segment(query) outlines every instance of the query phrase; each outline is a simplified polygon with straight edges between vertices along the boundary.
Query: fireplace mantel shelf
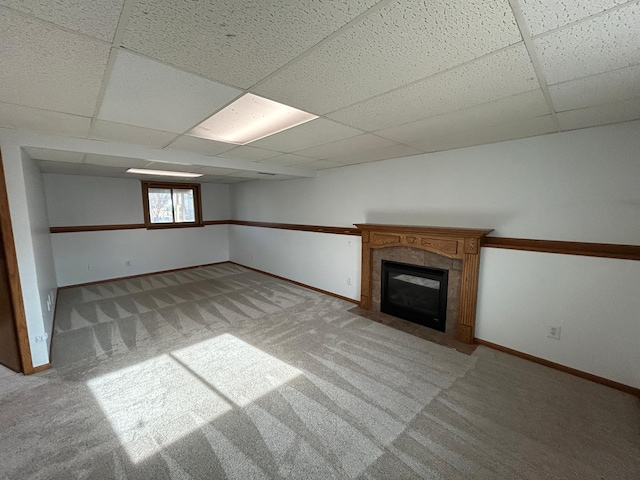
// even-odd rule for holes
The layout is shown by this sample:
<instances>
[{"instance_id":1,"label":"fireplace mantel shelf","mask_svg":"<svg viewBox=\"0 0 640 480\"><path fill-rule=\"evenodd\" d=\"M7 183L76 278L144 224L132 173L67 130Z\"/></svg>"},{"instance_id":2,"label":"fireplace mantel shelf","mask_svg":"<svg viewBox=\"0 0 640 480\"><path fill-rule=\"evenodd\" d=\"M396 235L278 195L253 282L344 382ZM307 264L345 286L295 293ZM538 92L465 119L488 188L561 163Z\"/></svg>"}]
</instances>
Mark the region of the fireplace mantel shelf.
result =
<instances>
[{"instance_id":1,"label":"fireplace mantel shelf","mask_svg":"<svg viewBox=\"0 0 640 480\"><path fill-rule=\"evenodd\" d=\"M474 340L475 319L477 298L480 251L485 237L494 230L488 229L395 225L381 224L356 224L362 235L362 275L360 308L370 310L372 306L372 253L374 249L393 247L415 248L433 252L443 256L462 260L462 280L460 296L460 308L456 336L458 340L471 344Z\"/></svg>"}]
</instances>

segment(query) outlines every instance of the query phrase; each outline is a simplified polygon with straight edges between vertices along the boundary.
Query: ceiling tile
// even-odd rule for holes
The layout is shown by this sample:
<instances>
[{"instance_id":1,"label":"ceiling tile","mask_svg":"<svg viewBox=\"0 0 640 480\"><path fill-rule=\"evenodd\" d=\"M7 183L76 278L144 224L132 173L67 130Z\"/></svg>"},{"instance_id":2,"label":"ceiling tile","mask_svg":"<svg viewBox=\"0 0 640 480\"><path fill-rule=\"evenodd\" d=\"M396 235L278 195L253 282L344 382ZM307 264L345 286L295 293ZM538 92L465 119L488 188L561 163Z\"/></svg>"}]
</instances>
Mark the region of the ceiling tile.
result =
<instances>
[{"instance_id":1,"label":"ceiling tile","mask_svg":"<svg viewBox=\"0 0 640 480\"><path fill-rule=\"evenodd\" d=\"M295 178L294 176L279 174L264 173L252 171L240 171L229 176L234 177L248 179L271 180L282 180L291 178Z\"/></svg>"},{"instance_id":2,"label":"ceiling tile","mask_svg":"<svg viewBox=\"0 0 640 480\"><path fill-rule=\"evenodd\" d=\"M2 37L0 44L0 56L2 63L0 70L0 101L10 102L32 107L85 116L93 115L110 51L110 47L105 43L63 30L41 21L19 15L5 9L0 9L0 30Z\"/></svg>"},{"instance_id":3,"label":"ceiling tile","mask_svg":"<svg viewBox=\"0 0 640 480\"><path fill-rule=\"evenodd\" d=\"M359 130L323 118L319 118L304 124L256 141L251 144L252 146L274 150L289 153L307 148L350 137L363 133Z\"/></svg>"},{"instance_id":4,"label":"ceiling tile","mask_svg":"<svg viewBox=\"0 0 640 480\"><path fill-rule=\"evenodd\" d=\"M216 167L202 166L204 167L198 167L196 171L203 174L213 176L224 176L233 174L238 172L238 170Z\"/></svg>"},{"instance_id":5,"label":"ceiling tile","mask_svg":"<svg viewBox=\"0 0 640 480\"><path fill-rule=\"evenodd\" d=\"M150 163L148 160L132 158L121 157L93 154L87 154L83 163L94 165L112 167L135 168L140 168L144 167Z\"/></svg>"},{"instance_id":6,"label":"ceiling tile","mask_svg":"<svg viewBox=\"0 0 640 480\"><path fill-rule=\"evenodd\" d=\"M85 154L81 152L72 152L42 148L32 147L23 147L23 149L29 156L31 158L35 160L42 160L75 163L79 163L83 162Z\"/></svg>"},{"instance_id":7,"label":"ceiling tile","mask_svg":"<svg viewBox=\"0 0 640 480\"><path fill-rule=\"evenodd\" d=\"M329 159L333 157L340 157L349 155L354 153L387 147L393 145L393 141L370 134L364 134L325 144L296 152L301 155L319 159Z\"/></svg>"},{"instance_id":8,"label":"ceiling tile","mask_svg":"<svg viewBox=\"0 0 640 480\"><path fill-rule=\"evenodd\" d=\"M303 165L314 161L315 159L295 154L286 154L264 160L260 162L265 164L285 166L292 166Z\"/></svg>"},{"instance_id":9,"label":"ceiling tile","mask_svg":"<svg viewBox=\"0 0 640 480\"><path fill-rule=\"evenodd\" d=\"M550 114L549 110L541 89L526 92L502 99L449 113L439 115L407 124L377 131L376 134L396 141L400 143L414 143L426 138L443 136L459 132L480 129L490 126Z\"/></svg>"},{"instance_id":10,"label":"ceiling tile","mask_svg":"<svg viewBox=\"0 0 640 480\"><path fill-rule=\"evenodd\" d=\"M548 85L597 74L624 67L640 64L640 4L635 3L544 36L534 40L535 47L539 55Z\"/></svg>"},{"instance_id":11,"label":"ceiling tile","mask_svg":"<svg viewBox=\"0 0 640 480\"><path fill-rule=\"evenodd\" d=\"M423 153L423 152L413 147L405 145L392 145L387 147L378 149L371 151L356 152L349 155L332 158L329 161L346 165L353 164L357 164L377 161L398 158Z\"/></svg>"},{"instance_id":12,"label":"ceiling tile","mask_svg":"<svg viewBox=\"0 0 640 480\"><path fill-rule=\"evenodd\" d=\"M328 117L365 130L372 131L394 126L506 97L540 87L524 44L521 44L403 88L328 115Z\"/></svg>"},{"instance_id":13,"label":"ceiling tile","mask_svg":"<svg viewBox=\"0 0 640 480\"><path fill-rule=\"evenodd\" d=\"M165 149L186 151L198 153L206 155L216 155L236 147L236 145L185 135L182 135L175 140L169 145L165 147Z\"/></svg>"},{"instance_id":14,"label":"ceiling tile","mask_svg":"<svg viewBox=\"0 0 640 480\"><path fill-rule=\"evenodd\" d=\"M326 160L317 160L312 162L304 164L303 168L310 170L323 170L333 168L342 167L345 165L334 162Z\"/></svg>"},{"instance_id":15,"label":"ceiling tile","mask_svg":"<svg viewBox=\"0 0 640 480\"><path fill-rule=\"evenodd\" d=\"M557 111L571 110L591 106L614 102L629 98L640 97L640 65L604 73L597 75L553 85L549 87L554 106Z\"/></svg>"},{"instance_id":16,"label":"ceiling tile","mask_svg":"<svg viewBox=\"0 0 640 480\"><path fill-rule=\"evenodd\" d=\"M488 0L472 2L465 0L433 0L428 2L390 2L377 12L276 74L255 89L257 93L317 114L324 114L464 63L522 40L508 2L501 0Z\"/></svg>"},{"instance_id":17,"label":"ceiling tile","mask_svg":"<svg viewBox=\"0 0 640 480\"><path fill-rule=\"evenodd\" d=\"M248 146L239 146L218 155L221 157L241 160L258 161L276 156L281 154L281 152Z\"/></svg>"},{"instance_id":18,"label":"ceiling tile","mask_svg":"<svg viewBox=\"0 0 640 480\"><path fill-rule=\"evenodd\" d=\"M557 131L551 115L546 116L540 117L517 122L512 122L492 127L448 135L426 138L421 141L413 142L412 145L426 152L432 152L505 141L515 139L522 138L551 133Z\"/></svg>"},{"instance_id":19,"label":"ceiling tile","mask_svg":"<svg viewBox=\"0 0 640 480\"><path fill-rule=\"evenodd\" d=\"M351 0L347 2L304 0L289 2L274 0L212 0L205 2L182 0L167 2L159 2L155 0L139 0L135 6L122 43L128 48L215 80L246 88L285 64L353 19L380 0Z\"/></svg>"},{"instance_id":20,"label":"ceiling tile","mask_svg":"<svg viewBox=\"0 0 640 480\"><path fill-rule=\"evenodd\" d=\"M563 26L588 17L606 10L628 2L630 0L519 0L524 17L532 35L537 35Z\"/></svg>"},{"instance_id":21,"label":"ceiling tile","mask_svg":"<svg viewBox=\"0 0 640 480\"><path fill-rule=\"evenodd\" d=\"M157 161L147 164L145 168L149 169L162 170L175 171L182 172L203 173L199 171L202 166L198 165L182 164Z\"/></svg>"},{"instance_id":22,"label":"ceiling tile","mask_svg":"<svg viewBox=\"0 0 640 480\"><path fill-rule=\"evenodd\" d=\"M611 103L558 113L558 117L562 130L570 130L590 127L640 119L640 97L633 99L628 99L621 102Z\"/></svg>"},{"instance_id":23,"label":"ceiling tile","mask_svg":"<svg viewBox=\"0 0 640 480\"><path fill-rule=\"evenodd\" d=\"M175 133L166 132L129 125L98 120L94 122L90 138L116 142L121 142L130 143L148 146L156 148L160 148L176 137Z\"/></svg>"},{"instance_id":24,"label":"ceiling tile","mask_svg":"<svg viewBox=\"0 0 640 480\"><path fill-rule=\"evenodd\" d=\"M131 53L120 49L112 71L98 118L109 121L169 132L182 133L203 120L240 95L240 91Z\"/></svg>"},{"instance_id":25,"label":"ceiling tile","mask_svg":"<svg viewBox=\"0 0 640 480\"><path fill-rule=\"evenodd\" d=\"M0 103L0 127L3 127L40 133L45 134L86 138L89 133L91 118L54 112L5 103Z\"/></svg>"},{"instance_id":26,"label":"ceiling tile","mask_svg":"<svg viewBox=\"0 0 640 480\"><path fill-rule=\"evenodd\" d=\"M221 177L209 177L212 178L212 183L225 184L233 184L240 183L252 180L250 179L241 178L230 176L225 176ZM201 178L205 178L207 177L203 177Z\"/></svg>"},{"instance_id":27,"label":"ceiling tile","mask_svg":"<svg viewBox=\"0 0 640 480\"><path fill-rule=\"evenodd\" d=\"M113 40L118 23L124 0L96 0L81 2L77 0L0 0L0 4L24 13L29 14L72 30L109 42Z\"/></svg>"}]
</instances>

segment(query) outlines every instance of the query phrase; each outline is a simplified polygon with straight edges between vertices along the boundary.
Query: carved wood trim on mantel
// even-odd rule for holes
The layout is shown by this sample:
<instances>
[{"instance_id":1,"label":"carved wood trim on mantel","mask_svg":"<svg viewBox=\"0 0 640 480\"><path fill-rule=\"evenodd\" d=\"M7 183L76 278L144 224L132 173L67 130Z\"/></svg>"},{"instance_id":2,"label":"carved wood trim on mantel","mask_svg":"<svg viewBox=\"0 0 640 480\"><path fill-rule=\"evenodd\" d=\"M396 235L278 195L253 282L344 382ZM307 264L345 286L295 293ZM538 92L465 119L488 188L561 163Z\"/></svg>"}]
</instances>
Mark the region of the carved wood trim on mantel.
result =
<instances>
[{"instance_id":1,"label":"carved wood trim on mantel","mask_svg":"<svg viewBox=\"0 0 640 480\"><path fill-rule=\"evenodd\" d=\"M376 249L401 246L421 249L451 258L462 259L462 282L460 296L460 308L456 336L458 340L469 344L473 343L478 289L478 278L481 247L486 237L493 229L479 229L370 224L355 224L362 236L362 270L360 308L367 310L371 309L372 297L372 251Z\"/></svg>"}]
</instances>

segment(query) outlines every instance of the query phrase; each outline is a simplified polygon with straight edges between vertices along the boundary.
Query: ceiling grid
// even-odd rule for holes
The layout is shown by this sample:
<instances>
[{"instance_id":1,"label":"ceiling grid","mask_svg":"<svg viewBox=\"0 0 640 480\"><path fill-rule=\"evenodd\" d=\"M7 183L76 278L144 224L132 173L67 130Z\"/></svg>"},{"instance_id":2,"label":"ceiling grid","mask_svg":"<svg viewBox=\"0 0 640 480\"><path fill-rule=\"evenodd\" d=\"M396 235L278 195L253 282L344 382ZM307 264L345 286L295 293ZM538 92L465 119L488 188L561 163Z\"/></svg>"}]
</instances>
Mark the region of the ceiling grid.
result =
<instances>
[{"instance_id":1,"label":"ceiling grid","mask_svg":"<svg viewBox=\"0 0 640 480\"><path fill-rule=\"evenodd\" d=\"M294 178L320 170L640 119L640 0L356 0L263 0L215 0L158 2L154 0L0 0L0 127L84 139L156 149L166 168L175 153L175 167L203 171L202 181L233 182L261 178L272 180ZM192 129L247 92L320 116L316 119L242 146L190 136ZM32 148L27 150L45 172L125 176L126 165L152 164L155 158L122 157ZM277 175L261 177L259 171Z\"/></svg>"}]
</instances>

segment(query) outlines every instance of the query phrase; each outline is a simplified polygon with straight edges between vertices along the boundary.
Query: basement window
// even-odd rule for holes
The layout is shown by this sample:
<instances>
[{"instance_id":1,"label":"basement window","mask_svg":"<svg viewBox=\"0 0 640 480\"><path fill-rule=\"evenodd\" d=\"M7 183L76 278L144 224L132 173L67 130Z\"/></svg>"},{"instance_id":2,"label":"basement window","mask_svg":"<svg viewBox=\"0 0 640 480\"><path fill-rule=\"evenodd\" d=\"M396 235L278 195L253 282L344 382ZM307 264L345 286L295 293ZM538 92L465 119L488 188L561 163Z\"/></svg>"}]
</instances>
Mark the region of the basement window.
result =
<instances>
[{"instance_id":1,"label":"basement window","mask_svg":"<svg viewBox=\"0 0 640 480\"><path fill-rule=\"evenodd\" d=\"M202 226L200 184L158 182L142 181L143 206L145 218L145 227L150 228L168 228Z\"/></svg>"}]
</instances>

